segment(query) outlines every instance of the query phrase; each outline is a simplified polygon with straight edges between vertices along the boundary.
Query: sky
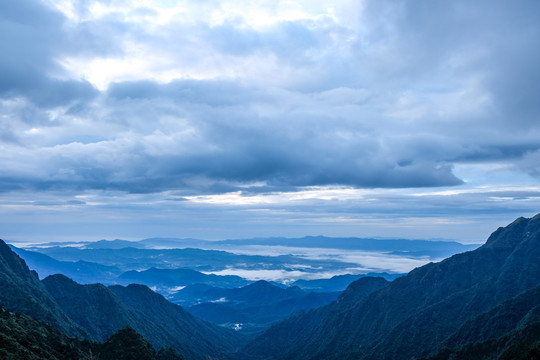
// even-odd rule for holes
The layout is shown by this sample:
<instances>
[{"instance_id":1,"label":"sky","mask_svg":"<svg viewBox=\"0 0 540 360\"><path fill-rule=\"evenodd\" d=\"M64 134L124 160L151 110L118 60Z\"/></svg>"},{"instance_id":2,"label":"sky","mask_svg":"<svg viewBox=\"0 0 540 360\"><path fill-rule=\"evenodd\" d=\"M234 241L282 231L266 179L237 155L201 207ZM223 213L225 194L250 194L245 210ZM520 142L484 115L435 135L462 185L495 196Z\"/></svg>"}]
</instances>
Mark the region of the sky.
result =
<instances>
[{"instance_id":1,"label":"sky","mask_svg":"<svg viewBox=\"0 0 540 360\"><path fill-rule=\"evenodd\" d=\"M316 0L296 1L184 0L21 0L0 2L0 238L12 241L61 241L163 237L218 239L276 236L295 237L308 235L453 239L466 243L484 242L492 231L520 216L533 217L540 209L540 1L525 1L424 1Z\"/></svg>"}]
</instances>

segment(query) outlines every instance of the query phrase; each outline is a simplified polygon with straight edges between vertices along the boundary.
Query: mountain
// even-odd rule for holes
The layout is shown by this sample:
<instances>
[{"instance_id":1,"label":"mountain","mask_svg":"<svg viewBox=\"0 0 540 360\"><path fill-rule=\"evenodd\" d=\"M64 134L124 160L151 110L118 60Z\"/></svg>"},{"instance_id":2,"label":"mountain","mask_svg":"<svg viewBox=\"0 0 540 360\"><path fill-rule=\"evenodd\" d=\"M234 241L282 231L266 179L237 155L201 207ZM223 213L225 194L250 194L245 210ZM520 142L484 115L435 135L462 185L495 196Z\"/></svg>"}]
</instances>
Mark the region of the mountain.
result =
<instances>
[{"instance_id":1,"label":"mountain","mask_svg":"<svg viewBox=\"0 0 540 360\"><path fill-rule=\"evenodd\" d=\"M171 288L196 284L206 284L211 286L228 287L235 287L244 286L250 282L238 276L230 275L221 276L212 274L206 274L190 269L158 269L153 267L144 271L130 271L122 274L115 280L121 284L128 284L133 283L142 284L150 286L169 287Z\"/></svg>"},{"instance_id":2,"label":"mountain","mask_svg":"<svg viewBox=\"0 0 540 360\"><path fill-rule=\"evenodd\" d=\"M154 249L176 249L195 248L211 250L226 250L230 248L253 246L278 246L308 248L324 248L358 250L381 252L419 256L445 257L453 254L477 248L479 244L468 245L453 241L438 239L430 240L387 238L343 238L319 236L308 236L300 238L287 238L277 237L223 240L217 241L212 241L188 238L150 238L137 241L130 241L117 239L113 240L102 240L94 242L49 243L41 244L41 248L46 248L66 245L83 249L119 249L128 247Z\"/></svg>"},{"instance_id":3,"label":"mountain","mask_svg":"<svg viewBox=\"0 0 540 360\"><path fill-rule=\"evenodd\" d=\"M132 328L126 327L111 336L100 348L99 359L102 360L181 360L184 358L171 348L161 349L157 354L149 342Z\"/></svg>"},{"instance_id":4,"label":"mountain","mask_svg":"<svg viewBox=\"0 0 540 360\"><path fill-rule=\"evenodd\" d=\"M204 284L197 284L188 286L172 295L170 300L184 306L191 306L208 302L234 302L240 304L247 304L255 306L261 306L268 305L285 300L302 298L309 293L302 290L298 287L282 287L263 280L258 281L240 288L226 288L214 287ZM327 296L333 297L338 295L323 293L320 298ZM313 296L319 296L317 293Z\"/></svg>"},{"instance_id":5,"label":"mountain","mask_svg":"<svg viewBox=\"0 0 540 360\"><path fill-rule=\"evenodd\" d=\"M123 240L119 239L113 240L101 240L93 242L85 242L83 248L88 249L120 249L128 247L139 248L146 248L146 246L140 242Z\"/></svg>"},{"instance_id":6,"label":"mountain","mask_svg":"<svg viewBox=\"0 0 540 360\"><path fill-rule=\"evenodd\" d=\"M157 354L147 340L131 328L125 328L112 335L104 344L68 337L49 325L29 316L11 312L0 307L0 358L4 360L35 360L39 359L60 360L86 359L115 360L180 360L184 359L172 348L161 349Z\"/></svg>"},{"instance_id":7,"label":"mountain","mask_svg":"<svg viewBox=\"0 0 540 360\"><path fill-rule=\"evenodd\" d=\"M202 240L187 238L182 239L176 238L148 238L140 241L139 240L139 244L142 244L147 247L152 248L167 248L171 249L178 248L176 249L187 248L192 248L211 249L214 242L212 241Z\"/></svg>"},{"instance_id":8,"label":"mountain","mask_svg":"<svg viewBox=\"0 0 540 360\"><path fill-rule=\"evenodd\" d=\"M154 287L177 287L200 283L223 287L237 287L246 285L250 282L238 276L229 275L221 276L211 274L207 275L191 269L159 269L153 268L143 271L133 271L122 272L117 266L109 266L83 260L73 261L61 261L39 252L26 250L10 246L12 250L24 260L28 267L34 270L43 278L55 274L63 274L79 283L88 284L94 283L119 284L139 283ZM104 242L118 245L127 243L122 240ZM99 240L95 249L105 249Z\"/></svg>"},{"instance_id":9,"label":"mountain","mask_svg":"<svg viewBox=\"0 0 540 360\"><path fill-rule=\"evenodd\" d=\"M332 259L314 260L292 255L269 256L255 255L241 255L219 250L206 250L189 248L181 249L145 249L130 247L119 249L111 249L101 248L97 249L55 246L42 248L30 248L29 250L36 251L61 261L77 261L81 260L104 265L117 267L124 271L147 269L152 267L174 269L185 268L203 272L210 271L218 271L234 269L251 270L259 270L263 268L267 270L282 270L301 269L306 272L311 271L316 272L320 269L331 271L337 269L341 271L345 268L353 268L359 265Z\"/></svg>"},{"instance_id":10,"label":"mountain","mask_svg":"<svg viewBox=\"0 0 540 360\"><path fill-rule=\"evenodd\" d=\"M55 300L69 317L73 321L85 330L89 334L89 338L96 341L103 341L120 329L126 326L131 326L135 328L136 320L123 303L105 285L97 284L81 285L63 275L57 274L46 277L42 282L49 293L53 296Z\"/></svg>"},{"instance_id":11,"label":"mountain","mask_svg":"<svg viewBox=\"0 0 540 360\"><path fill-rule=\"evenodd\" d=\"M445 341L450 338L469 321L498 307L540 284L540 214L531 219L519 218L511 224L494 232L485 244L476 250L456 255L438 263L431 263L411 271L408 275L395 280L385 287L366 295L359 293L358 283L362 278L352 283L336 302L325 307L295 315L269 329L243 348L246 355L260 359L342 359L346 358L367 359L406 359L429 356L445 347ZM511 336L510 332L505 332L505 336Z\"/></svg>"},{"instance_id":12,"label":"mountain","mask_svg":"<svg viewBox=\"0 0 540 360\"><path fill-rule=\"evenodd\" d=\"M130 285L126 287L118 285L107 287L100 284L81 285L62 275L53 275L44 279L43 284L70 318L89 333L92 339L102 341L123 327L130 326L145 337L155 348L172 347L189 359L202 359L206 356L218 357L221 353L234 351L240 345L240 337L232 331L201 321L185 311L179 306L169 302L160 295L155 293L143 285Z\"/></svg>"},{"instance_id":13,"label":"mountain","mask_svg":"<svg viewBox=\"0 0 540 360\"><path fill-rule=\"evenodd\" d=\"M424 256L428 256L436 258L446 257L458 253L478 248L479 244L466 245L454 241L434 240L390 239L362 238L339 238L320 236L307 236L302 238L260 238L217 241L213 244L223 246L280 246L306 248L315 248L338 249L359 250L377 252L382 252L399 255L407 255L415 257Z\"/></svg>"},{"instance_id":14,"label":"mountain","mask_svg":"<svg viewBox=\"0 0 540 360\"><path fill-rule=\"evenodd\" d=\"M97 346L97 344L68 337L56 329L49 325L30 316L12 312L0 307L0 359L7 360L23 360L46 359L54 360L61 359L79 359L82 354L91 353Z\"/></svg>"},{"instance_id":15,"label":"mountain","mask_svg":"<svg viewBox=\"0 0 540 360\"><path fill-rule=\"evenodd\" d=\"M179 306L169 302L143 285L117 286L107 287L100 284L81 285L63 275L51 275L39 282L37 273L30 271L23 260L14 253L4 242L0 240L0 306L10 311L29 315L47 323L67 335L98 341L103 341L120 329L129 326L141 333L156 348L171 347L180 352L187 359L203 359L207 357L218 357L223 353L235 351L241 344L242 336L230 330L200 320L185 311Z\"/></svg>"},{"instance_id":16,"label":"mountain","mask_svg":"<svg viewBox=\"0 0 540 360\"><path fill-rule=\"evenodd\" d=\"M465 359L471 358L480 359L540 359L540 286L531 289L476 317L468 321L443 343L442 348L425 359L434 360Z\"/></svg>"},{"instance_id":17,"label":"mountain","mask_svg":"<svg viewBox=\"0 0 540 360\"><path fill-rule=\"evenodd\" d=\"M188 342L192 348L207 356L218 357L222 354L237 350L244 342L243 337L231 330L210 324L195 317L185 311L179 306L168 301L162 296L153 292L145 286L132 284L126 287L117 285L109 287L132 311L136 316L148 322L148 326L157 326L162 333L156 341L164 339L170 333L170 342L182 340ZM152 338L149 333L146 337L152 342ZM141 334L145 334L141 328ZM168 345L169 341L163 344ZM168 330L163 333L163 329Z\"/></svg>"},{"instance_id":18,"label":"mountain","mask_svg":"<svg viewBox=\"0 0 540 360\"><path fill-rule=\"evenodd\" d=\"M354 281L364 277L380 277L390 281L395 279L404 275L404 274L373 273L372 273L366 274L352 275L354 274L337 275L327 279L320 279L310 280L300 279L293 282L290 286L297 286L304 290L320 292L328 292L343 291Z\"/></svg>"},{"instance_id":19,"label":"mountain","mask_svg":"<svg viewBox=\"0 0 540 360\"><path fill-rule=\"evenodd\" d=\"M42 279L43 278L55 274L62 274L67 276L77 282L86 284L91 283L113 283L115 278L123 272L119 268L112 266L107 266L99 264L80 260L78 261L59 261L47 255L34 251L30 251L10 246L10 247L17 255L23 259L29 268L36 271Z\"/></svg>"},{"instance_id":20,"label":"mountain","mask_svg":"<svg viewBox=\"0 0 540 360\"><path fill-rule=\"evenodd\" d=\"M17 256L4 241L0 240L0 306L10 311L16 312L35 317L57 328L66 334L73 336L87 336L87 333L70 319L65 314L39 280L37 273L29 270L24 260Z\"/></svg>"},{"instance_id":21,"label":"mountain","mask_svg":"<svg viewBox=\"0 0 540 360\"><path fill-rule=\"evenodd\" d=\"M65 246L53 243L26 248L34 253L19 253L23 258L32 255L32 267L41 269L43 274L62 273L81 283L101 283L112 284L116 282L115 274L152 269L187 269L219 275L237 275L250 279L261 276L279 276L275 281L287 283L298 279L299 272L306 274L301 278L317 278L324 274L343 274L359 268L366 269L367 277L374 273L379 273L388 279L393 279L416 264L424 264L430 260L437 260L452 254L472 249L478 245L465 245L450 241L438 241L394 239L334 238L318 236L299 238L276 238L212 241L191 239L153 238L137 241L118 240L76 243ZM314 291L343 291L352 280L352 274L350 279L338 278L311 284L301 280L294 285ZM168 296L173 289L183 285L165 285L152 282L148 276L146 280L141 279L142 274L129 273L130 280L121 278L118 282L124 284L131 282L143 283ZM62 262L56 264L38 263L46 258L36 258L35 253L40 253ZM321 248L330 249L331 256L324 256ZM213 286L232 286L214 283ZM265 255L250 255L259 252ZM353 251L358 257L350 256Z\"/></svg>"},{"instance_id":22,"label":"mountain","mask_svg":"<svg viewBox=\"0 0 540 360\"><path fill-rule=\"evenodd\" d=\"M241 288L228 289L197 285L189 286L179 291L171 297L171 301L180 303L185 306L192 305L185 309L200 318L214 323L232 327L245 333L252 333L263 329L273 322L284 319L293 312L317 307L325 305L336 299L339 294L338 292L328 293L322 293L306 292L297 287L281 288L262 280Z\"/></svg>"}]
</instances>

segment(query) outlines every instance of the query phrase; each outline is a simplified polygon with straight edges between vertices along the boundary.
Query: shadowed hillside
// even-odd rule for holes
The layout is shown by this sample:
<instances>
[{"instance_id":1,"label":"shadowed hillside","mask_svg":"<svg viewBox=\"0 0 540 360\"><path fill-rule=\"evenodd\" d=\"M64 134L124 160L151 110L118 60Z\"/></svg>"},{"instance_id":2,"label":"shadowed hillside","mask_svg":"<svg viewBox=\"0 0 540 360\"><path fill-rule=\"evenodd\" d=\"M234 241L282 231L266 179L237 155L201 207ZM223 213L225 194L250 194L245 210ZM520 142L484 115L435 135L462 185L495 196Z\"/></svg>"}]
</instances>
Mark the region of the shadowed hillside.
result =
<instances>
[{"instance_id":1,"label":"shadowed hillside","mask_svg":"<svg viewBox=\"0 0 540 360\"><path fill-rule=\"evenodd\" d=\"M12 311L32 316L51 325L65 334L97 341L104 341L120 329L129 326L141 333L155 348L173 347L187 359L204 359L209 356L218 357L224 353L236 351L241 343L241 336L233 331L210 324L198 319L186 312L179 306L171 303L145 286L139 285L105 287L101 284L81 285L62 275L51 275L40 282L36 273L29 270L24 261L17 256L4 242L0 242L0 306Z\"/></svg>"},{"instance_id":2,"label":"shadowed hillside","mask_svg":"<svg viewBox=\"0 0 540 360\"><path fill-rule=\"evenodd\" d=\"M505 228L500 228L491 235L486 244L474 251L456 255L439 263L431 263L410 272L407 276L396 279L386 287L363 298L357 294L355 281L336 302L326 307L295 315L269 329L245 348L245 353L256 358L273 359L340 359L347 358L370 359L408 359L412 357L424 356L437 351L466 323L540 284L540 215L530 219L520 218ZM533 311L533 302L525 306L527 311Z\"/></svg>"}]
</instances>

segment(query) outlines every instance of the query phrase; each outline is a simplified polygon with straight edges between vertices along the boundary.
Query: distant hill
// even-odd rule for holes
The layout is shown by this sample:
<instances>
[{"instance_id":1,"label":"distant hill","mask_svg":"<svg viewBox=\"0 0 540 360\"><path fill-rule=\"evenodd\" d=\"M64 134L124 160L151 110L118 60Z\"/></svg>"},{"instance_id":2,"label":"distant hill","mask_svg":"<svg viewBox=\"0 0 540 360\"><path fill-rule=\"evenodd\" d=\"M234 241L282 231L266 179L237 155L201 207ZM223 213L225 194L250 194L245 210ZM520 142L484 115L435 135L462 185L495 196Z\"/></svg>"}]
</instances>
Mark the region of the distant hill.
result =
<instances>
[{"instance_id":1,"label":"distant hill","mask_svg":"<svg viewBox=\"0 0 540 360\"><path fill-rule=\"evenodd\" d=\"M378 273L390 280L398 276L403 272L432 260L437 260L453 254L473 249L479 245L465 245L451 241L439 241L398 239L336 238L317 236L300 238L263 238L213 241L167 238L150 238L139 241L107 240L66 244L52 243L16 250L21 257L26 258L32 269L37 269L43 275L62 273L79 282L86 283L126 284L130 282L141 282L168 296L171 286L163 284L164 278L157 283L151 281L149 275L143 280L144 274L129 273L116 280L117 276L124 272L157 269L189 269L201 272L223 275L238 275L247 279L262 279L288 283L302 278L311 279L334 274L356 273L365 268L365 274ZM342 291L354 279L338 278L325 281L318 281L308 284L304 279L294 285L315 291ZM331 249L332 256L318 256L325 253L321 249ZM353 250L360 260L352 261L349 255ZM213 286L232 286L213 282ZM39 257L37 253L49 256L49 258ZM377 257L389 261L376 261ZM263 255L252 255L256 251ZM54 264L50 258L59 261ZM372 252L376 258L369 257ZM313 253L317 256L305 256ZM298 253L298 247L303 249ZM169 275L161 274L163 278Z\"/></svg>"},{"instance_id":2,"label":"distant hill","mask_svg":"<svg viewBox=\"0 0 540 360\"><path fill-rule=\"evenodd\" d=\"M540 282L540 215L530 219L520 218L505 228L500 228L491 235L486 244L476 250L456 255L438 263L431 263L412 271L406 276L396 279L387 286L366 296L357 289L360 279L350 285L337 301L325 307L294 315L270 328L245 347L244 354L259 359L405 359L430 356L451 346L464 346L500 344L503 349L512 347L505 339L532 353L537 350L539 335L535 318L537 313L538 299L534 290ZM507 327L502 333L488 332L490 319L494 319L498 313L502 315ZM522 324L534 333L520 344L519 336L524 335ZM520 301L519 295L532 290L527 296L532 301ZM478 331L486 336L463 336L468 330L470 334ZM513 310L512 304L521 304L524 308L519 311ZM503 354L495 350L495 358ZM510 315L516 318L507 320Z\"/></svg>"},{"instance_id":3,"label":"distant hill","mask_svg":"<svg viewBox=\"0 0 540 360\"><path fill-rule=\"evenodd\" d=\"M170 300L186 306L186 310L200 318L215 323L235 327L245 333L251 333L262 329L271 323L285 318L294 312L326 305L338 297L339 292L316 293L304 291L297 287L282 288L261 280L241 288L228 289L197 285L187 287L177 292ZM382 283L387 283L382 278Z\"/></svg>"},{"instance_id":4,"label":"distant hill","mask_svg":"<svg viewBox=\"0 0 540 360\"><path fill-rule=\"evenodd\" d=\"M117 239L113 240L101 240L93 242L85 242L82 248L87 249L120 249L129 247L138 248L146 248L145 244L135 241L130 241L124 240Z\"/></svg>"},{"instance_id":5,"label":"distant hill","mask_svg":"<svg viewBox=\"0 0 540 360\"><path fill-rule=\"evenodd\" d=\"M249 245L281 246L307 248L341 249L371 251L374 252L383 252L393 254L408 255L416 257L421 256L428 256L437 258L446 257L454 254L471 250L477 248L480 244L466 245L455 241L439 240L385 239L373 238L343 238L319 236L307 236L302 238L283 238L279 237L226 240L215 242L221 246L226 245L230 246Z\"/></svg>"},{"instance_id":6,"label":"distant hill","mask_svg":"<svg viewBox=\"0 0 540 360\"><path fill-rule=\"evenodd\" d=\"M112 266L107 266L96 263L89 262L81 260L77 261L59 261L47 255L34 251L29 251L11 246L12 250L24 260L29 267L37 272L42 279L50 275L57 274L63 274L77 282L85 284L92 283L112 283L122 272L119 268Z\"/></svg>"},{"instance_id":7,"label":"distant hill","mask_svg":"<svg viewBox=\"0 0 540 360\"><path fill-rule=\"evenodd\" d=\"M343 291L354 281L364 277L380 277L390 281L391 281L406 274L371 273L363 274L353 275L354 274L337 275L327 279L320 279L310 280L300 279L292 283L291 286L297 286L304 290L320 292L326 292Z\"/></svg>"},{"instance_id":8,"label":"distant hill","mask_svg":"<svg viewBox=\"0 0 540 360\"><path fill-rule=\"evenodd\" d=\"M176 287L197 284L204 284L212 286L227 287L239 287L249 284L250 282L238 276L230 275L221 276L212 274L206 274L190 269L158 269L153 267L143 271L130 271L122 274L115 280L120 284L132 284L130 283L144 284L150 286L171 287Z\"/></svg>"},{"instance_id":9,"label":"distant hill","mask_svg":"<svg viewBox=\"0 0 540 360\"><path fill-rule=\"evenodd\" d=\"M334 260L318 260L306 259L291 255L272 256L252 255L241 255L219 250L207 250L187 248L183 249L143 249L130 247L119 249L91 249L55 246L48 248L34 248L30 250L39 252L61 261L77 261L81 260L111 266L115 266L125 271L147 269L152 267L173 269L178 268L187 268L199 271L216 271L234 268L250 270L260 270L263 263L265 269L290 269L291 264L306 265L315 268L324 268L330 270L335 268L352 267L358 265L354 263L339 262Z\"/></svg>"},{"instance_id":10,"label":"distant hill","mask_svg":"<svg viewBox=\"0 0 540 360\"><path fill-rule=\"evenodd\" d=\"M80 242L53 242L40 244L39 248L63 247L67 246L80 249L119 249L129 247L143 249L181 249L194 248L210 250L226 250L237 247L254 246L274 246L308 248L342 249L404 254L417 257L422 256L443 257L477 248L481 244L462 244L456 241L437 239L430 240L390 238L332 237L320 236L307 236L300 238L270 237L263 238L233 239L212 241L189 238L149 238L137 241L131 241L118 239Z\"/></svg>"}]
</instances>

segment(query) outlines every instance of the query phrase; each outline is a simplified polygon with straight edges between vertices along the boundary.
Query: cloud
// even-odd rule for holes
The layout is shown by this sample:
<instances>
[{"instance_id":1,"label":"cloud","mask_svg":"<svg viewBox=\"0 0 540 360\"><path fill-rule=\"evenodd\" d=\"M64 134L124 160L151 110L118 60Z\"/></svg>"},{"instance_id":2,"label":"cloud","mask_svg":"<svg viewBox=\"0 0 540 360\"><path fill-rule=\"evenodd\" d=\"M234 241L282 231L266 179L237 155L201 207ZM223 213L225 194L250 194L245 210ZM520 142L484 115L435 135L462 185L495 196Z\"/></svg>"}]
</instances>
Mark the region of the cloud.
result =
<instances>
[{"instance_id":1,"label":"cloud","mask_svg":"<svg viewBox=\"0 0 540 360\"><path fill-rule=\"evenodd\" d=\"M466 188L495 183L520 186L538 177L539 125L540 108L536 99L540 73L538 69L540 32L536 16L539 4L532 0L521 6L504 2L395 2L315 1L304 2L266 1L250 4L235 1L175 2L83 1L48 1L28 0L0 3L0 192L82 192L107 191L132 196L142 194L189 199L204 195L238 194L251 200L258 195L301 193L312 188L387 189L405 193L412 188L447 187ZM405 211L416 197L376 197ZM430 210L437 212L436 202L440 197L429 198ZM365 214L375 209L361 210L347 206L345 210ZM521 200L510 210L523 209ZM482 203L482 211L488 211L490 202Z\"/></svg>"},{"instance_id":2,"label":"cloud","mask_svg":"<svg viewBox=\"0 0 540 360\"><path fill-rule=\"evenodd\" d=\"M414 152L414 148L404 151L392 147L392 140L373 139L361 132L351 135L355 129L335 128L328 110L321 107L321 113L314 118L303 109L296 114L282 114L282 118L264 118L246 104L270 106L272 111L281 112L279 101L259 90L262 95L227 83L216 82L209 85L198 83L158 84L139 83L112 87L110 91L113 97L107 102L111 111L105 112L105 118L117 123L123 130L115 138L86 143L79 141L41 146L40 158L35 158L34 149L22 147L12 148L1 156L9 170L4 179L10 175L16 183L37 187L65 187L97 189L114 189L130 191L158 191L187 188L196 191L211 191L220 183L232 191L250 184L264 184L277 188L340 184L361 187L406 187L451 185L461 183L452 173L450 164L437 157L402 159L406 152ZM223 91L230 95L221 98L216 95ZM424 142L418 142L415 147L425 146Z\"/></svg>"},{"instance_id":3,"label":"cloud","mask_svg":"<svg viewBox=\"0 0 540 360\"><path fill-rule=\"evenodd\" d=\"M7 97L23 96L29 99L38 106L51 107L70 104L75 101L85 102L96 96L97 92L91 84L85 80L61 79L63 72L56 60L68 45L66 35L61 27L65 17L37 1L24 0L19 2L8 2L0 5L0 31L3 35L0 44L0 52L4 55L0 56L0 95Z\"/></svg>"}]
</instances>

